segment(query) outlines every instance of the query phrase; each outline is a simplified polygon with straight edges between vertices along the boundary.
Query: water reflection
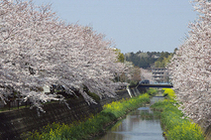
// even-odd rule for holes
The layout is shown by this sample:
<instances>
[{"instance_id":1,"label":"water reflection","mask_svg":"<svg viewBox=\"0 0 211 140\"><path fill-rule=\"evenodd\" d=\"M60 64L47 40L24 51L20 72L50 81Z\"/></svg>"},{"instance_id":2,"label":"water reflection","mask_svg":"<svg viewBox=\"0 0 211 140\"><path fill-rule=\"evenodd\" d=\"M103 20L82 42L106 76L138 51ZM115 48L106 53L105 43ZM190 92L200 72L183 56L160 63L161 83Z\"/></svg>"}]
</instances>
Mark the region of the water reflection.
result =
<instances>
[{"instance_id":1,"label":"water reflection","mask_svg":"<svg viewBox=\"0 0 211 140\"><path fill-rule=\"evenodd\" d=\"M126 116L126 118L120 121L114 126L112 127L110 131L108 131L106 135L99 140L164 140L164 138L162 135L162 130L160 124L159 115L160 114L152 111L151 111L149 107L141 107Z\"/></svg>"}]
</instances>

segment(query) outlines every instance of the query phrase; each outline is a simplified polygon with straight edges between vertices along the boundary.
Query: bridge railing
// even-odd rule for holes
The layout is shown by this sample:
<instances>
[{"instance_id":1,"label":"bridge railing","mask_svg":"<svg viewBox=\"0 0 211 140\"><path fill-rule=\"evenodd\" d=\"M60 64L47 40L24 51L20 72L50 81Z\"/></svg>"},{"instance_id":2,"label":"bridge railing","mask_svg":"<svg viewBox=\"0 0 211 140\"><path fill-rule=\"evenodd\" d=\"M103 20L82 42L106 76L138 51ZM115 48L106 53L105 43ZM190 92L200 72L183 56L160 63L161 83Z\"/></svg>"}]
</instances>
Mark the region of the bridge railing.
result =
<instances>
[{"instance_id":1,"label":"bridge railing","mask_svg":"<svg viewBox=\"0 0 211 140\"><path fill-rule=\"evenodd\" d=\"M142 87L148 87L161 88L173 88L173 84L140 84L137 86Z\"/></svg>"}]
</instances>

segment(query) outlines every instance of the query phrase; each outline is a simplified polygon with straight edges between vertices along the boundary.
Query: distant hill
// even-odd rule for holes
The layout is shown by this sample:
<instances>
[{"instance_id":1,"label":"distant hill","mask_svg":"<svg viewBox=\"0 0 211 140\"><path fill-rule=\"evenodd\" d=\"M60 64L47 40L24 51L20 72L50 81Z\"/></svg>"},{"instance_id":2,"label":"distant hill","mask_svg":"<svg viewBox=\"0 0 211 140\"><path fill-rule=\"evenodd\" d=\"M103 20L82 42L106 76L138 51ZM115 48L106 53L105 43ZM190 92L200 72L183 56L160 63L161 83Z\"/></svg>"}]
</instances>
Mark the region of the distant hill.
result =
<instances>
[{"instance_id":1,"label":"distant hill","mask_svg":"<svg viewBox=\"0 0 211 140\"><path fill-rule=\"evenodd\" d=\"M136 66L141 68L148 69L152 67L165 67L172 57L173 55L173 53L165 52L145 52L139 51L135 53L131 52L125 54L125 57L126 61L130 61L131 62Z\"/></svg>"}]
</instances>

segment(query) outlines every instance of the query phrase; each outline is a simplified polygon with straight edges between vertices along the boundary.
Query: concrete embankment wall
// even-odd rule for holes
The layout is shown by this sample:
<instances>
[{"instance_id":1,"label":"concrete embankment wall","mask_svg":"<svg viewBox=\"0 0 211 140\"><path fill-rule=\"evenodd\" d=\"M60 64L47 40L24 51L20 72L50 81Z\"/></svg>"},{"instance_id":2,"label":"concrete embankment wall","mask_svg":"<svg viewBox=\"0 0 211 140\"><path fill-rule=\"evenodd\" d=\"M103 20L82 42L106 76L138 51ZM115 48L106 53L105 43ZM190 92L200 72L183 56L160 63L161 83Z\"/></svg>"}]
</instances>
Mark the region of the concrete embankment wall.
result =
<instances>
[{"instance_id":1,"label":"concrete embankment wall","mask_svg":"<svg viewBox=\"0 0 211 140\"><path fill-rule=\"evenodd\" d=\"M211 124L210 126L206 128L205 132L206 140L211 140Z\"/></svg>"},{"instance_id":2,"label":"concrete embankment wall","mask_svg":"<svg viewBox=\"0 0 211 140\"><path fill-rule=\"evenodd\" d=\"M200 125L204 133L204 135L206 139L204 140L211 140L211 125L207 126L207 122L206 121L202 121L199 123L199 127Z\"/></svg>"},{"instance_id":3,"label":"concrete embankment wall","mask_svg":"<svg viewBox=\"0 0 211 140\"><path fill-rule=\"evenodd\" d=\"M90 116L90 114L95 114L101 111L104 104L111 103L112 101L116 101L121 99L124 98L128 98L130 97L127 92L128 91L120 91L122 92L118 92L116 98L104 98L97 103L99 104L94 104L88 105L85 101L85 100L81 98L75 99L69 99L67 102L69 105L71 109L68 109L66 105L63 103L53 103L47 104L43 107L46 112L47 113L41 113L39 117L36 110L36 109L23 108L23 109L9 111L1 112L0 115L0 139L5 140L15 140L20 139L20 134L29 132L30 131L38 130L38 131L44 126L48 124L50 124L54 122L58 123L58 122L67 124L71 123L75 121L81 121Z\"/></svg>"}]
</instances>

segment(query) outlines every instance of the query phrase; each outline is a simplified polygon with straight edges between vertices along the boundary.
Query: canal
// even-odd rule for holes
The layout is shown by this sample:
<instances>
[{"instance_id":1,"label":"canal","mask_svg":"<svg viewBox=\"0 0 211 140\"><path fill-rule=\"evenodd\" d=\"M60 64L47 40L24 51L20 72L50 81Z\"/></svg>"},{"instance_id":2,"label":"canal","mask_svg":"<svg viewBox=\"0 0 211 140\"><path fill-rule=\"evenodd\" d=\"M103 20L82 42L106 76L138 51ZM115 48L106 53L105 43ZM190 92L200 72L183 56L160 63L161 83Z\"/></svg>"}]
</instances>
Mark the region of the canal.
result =
<instances>
[{"instance_id":1,"label":"canal","mask_svg":"<svg viewBox=\"0 0 211 140\"><path fill-rule=\"evenodd\" d=\"M160 114L161 113L150 110L150 105L157 101L161 99L162 101L163 97L158 96L157 98L156 96L151 99L151 103L139 108L136 110L130 113L123 119L115 124L107 133L107 134L97 140L165 140L165 139L162 134L163 132L160 123Z\"/></svg>"}]
</instances>

